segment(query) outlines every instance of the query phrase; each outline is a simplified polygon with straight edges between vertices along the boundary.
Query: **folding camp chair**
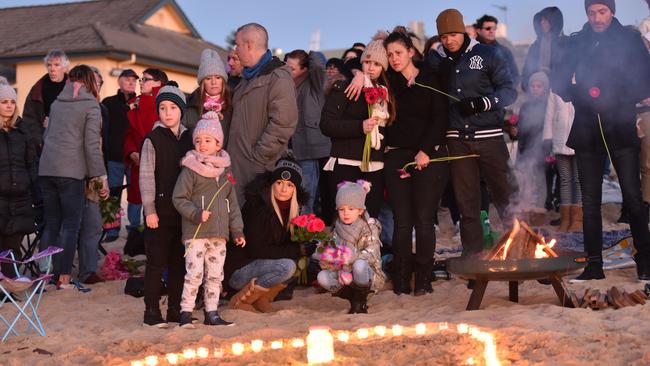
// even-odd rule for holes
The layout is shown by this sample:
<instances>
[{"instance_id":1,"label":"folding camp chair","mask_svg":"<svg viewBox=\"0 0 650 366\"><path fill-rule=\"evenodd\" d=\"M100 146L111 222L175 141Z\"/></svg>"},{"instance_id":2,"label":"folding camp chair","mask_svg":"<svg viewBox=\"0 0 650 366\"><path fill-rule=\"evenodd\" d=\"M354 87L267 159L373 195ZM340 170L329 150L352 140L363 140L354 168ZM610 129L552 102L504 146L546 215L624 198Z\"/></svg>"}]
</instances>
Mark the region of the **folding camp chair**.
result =
<instances>
[{"instance_id":1,"label":"folding camp chair","mask_svg":"<svg viewBox=\"0 0 650 366\"><path fill-rule=\"evenodd\" d=\"M53 247L48 247L47 249L36 254L25 260L16 260L11 250L0 253L0 263L12 263L17 277L12 278L4 276L0 271L0 295L3 299L0 303L0 311L6 304L13 304L17 311L14 319L10 322L11 318L6 318L0 313L0 321L6 325L7 329L0 341L4 341L10 334L19 335L15 328L20 318L24 318L28 322L26 333L28 333L32 328L42 336L45 336L45 331L37 312L45 286L53 276L49 271L52 258L53 255L63 251L63 248ZM25 264L42 259L47 258L47 262L48 273L43 274L35 278L21 276L17 265ZM22 295L22 305L17 301L17 295Z\"/></svg>"},{"instance_id":2,"label":"folding camp chair","mask_svg":"<svg viewBox=\"0 0 650 366\"><path fill-rule=\"evenodd\" d=\"M40 230L34 233L26 235L21 243L23 255L22 260L26 260L34 255L38 250L40 239L42 235L42 231ZM33 277L37 277L41 274L41 270L37 261L33 261L25 263L23 267L21 272L26 276L29 271L29 276Z\"/></svg>"}]
</instances>

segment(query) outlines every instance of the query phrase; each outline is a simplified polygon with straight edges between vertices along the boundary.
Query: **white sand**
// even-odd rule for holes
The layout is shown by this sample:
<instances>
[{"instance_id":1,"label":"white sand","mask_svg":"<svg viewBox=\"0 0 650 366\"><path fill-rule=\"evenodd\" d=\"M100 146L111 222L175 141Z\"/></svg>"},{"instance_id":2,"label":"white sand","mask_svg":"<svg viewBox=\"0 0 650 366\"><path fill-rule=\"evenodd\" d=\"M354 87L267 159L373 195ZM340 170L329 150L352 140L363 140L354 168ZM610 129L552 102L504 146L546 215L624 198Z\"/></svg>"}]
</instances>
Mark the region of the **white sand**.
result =
<instances>
[{"instance_id":1,"label":"white sand","mask_svg":"<svg viewBox=\"0 0 650 366\"><path fill-rule=\"evenodd\" d=\"M469 323L494 333L498 357L504 365L650 365L650 305L600 311L562 308L552 288L529 280L520 287L518 304L507 301L507 283L490 282L480 311L464 311L470 292L462 280L454 279L450 281L435 281L433 294L420 297L395 295L390 291L385 291L369 300L369 315L347 315L347 302L324 294L315 294L313 289L296 290L293 300L274 303L280 311L272 314L258 314L224 309L220 311L224 318L238 323L232 327L209 327L201 325L194 330L183 330L177 327L165 329L142 328L143 301L123 294L124 280L93 285L90 293L83 294L74 290L49 291L44 295L40 311L47 333L45 338L35 335L12 337L0 345L0 365L120 365L153 354L180 352L187 347L229 347L234 342L248 343L253 339L272 340L306 336L309 325L327 325L335 329L350 330L367 326L400 324L411 325L421 322ZM471 356L476 364L483 364L481 343L465 335L449 332L416 338L405 337L354 341L347 344L336 343L336 365L454 365L466 363ZM306 350L286 349L270 350L258 354L247 352L242 356L226 356L219 364L298 365L306 363ZM640 288L634 268L607 272L607 279L583 285L568 285L570 289L581 292L588 286L604 290L614 285L632 291ZM618 215L617 206L608 206L604 214L609 222ZM440 245L452 245L444 222ZM35 349L47 350L53 355L38 354ZM216 364L214 359L193 364ZM194 314L203 320L202 311ZM111 247L123 244L122 240Z\"/></svg>"}]
</instances>

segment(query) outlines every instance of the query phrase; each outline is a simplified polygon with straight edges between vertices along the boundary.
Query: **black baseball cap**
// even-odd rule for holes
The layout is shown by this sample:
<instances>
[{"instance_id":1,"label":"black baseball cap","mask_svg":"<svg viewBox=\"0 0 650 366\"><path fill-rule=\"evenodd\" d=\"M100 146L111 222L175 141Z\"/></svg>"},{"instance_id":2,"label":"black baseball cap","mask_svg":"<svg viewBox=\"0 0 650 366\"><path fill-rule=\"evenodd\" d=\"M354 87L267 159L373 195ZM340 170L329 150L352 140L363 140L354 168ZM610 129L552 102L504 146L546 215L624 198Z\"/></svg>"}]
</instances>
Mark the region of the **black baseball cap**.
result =
<instances>
[{"instance_id":1,"label":"black baseball cap","mask_svg":"<svg viewBox=\"0 0 650 366\"><path fill-rule=\"evenodd\" d=\"M125 69L120 73L119 77L133 77L137 79L139 79L139 77L137 73L134 70L130 69Z\"/></svg>"}]
</instances>

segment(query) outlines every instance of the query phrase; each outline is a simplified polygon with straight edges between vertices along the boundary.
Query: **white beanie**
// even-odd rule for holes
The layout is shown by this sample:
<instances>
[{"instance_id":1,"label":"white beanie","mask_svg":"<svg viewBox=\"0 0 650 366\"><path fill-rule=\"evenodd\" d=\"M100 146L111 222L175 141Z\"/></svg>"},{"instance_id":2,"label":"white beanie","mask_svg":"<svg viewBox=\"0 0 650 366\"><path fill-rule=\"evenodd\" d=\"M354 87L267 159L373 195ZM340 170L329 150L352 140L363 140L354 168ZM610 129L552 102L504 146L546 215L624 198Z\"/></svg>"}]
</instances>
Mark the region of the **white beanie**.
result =
<instances>
[{"instance_id":1,"label":"white beanie","mask_svg":"<svg viewBox=\"0 0 650 366\"><path fill-rule=\"evenodd\" d=\"M202 80L208 76L213 75L218 75L226 81L228 80L228 75L226 72L225 67L221 58L215 50L211 49L204 49L201 54L201 58L197 76L197 83L201 84Z\"/></svg>"},{"instance_id":2,"label":"white beanie","mask_svg":"<svg viewBox=\"0 0 650 366\"><path fill-rule=\"evenodd\" d=\"M17 101L17 96L16 92L10 85L4 84L0 84L0 100L10 99L16 101Z\"/></svg>"}]
</instances>

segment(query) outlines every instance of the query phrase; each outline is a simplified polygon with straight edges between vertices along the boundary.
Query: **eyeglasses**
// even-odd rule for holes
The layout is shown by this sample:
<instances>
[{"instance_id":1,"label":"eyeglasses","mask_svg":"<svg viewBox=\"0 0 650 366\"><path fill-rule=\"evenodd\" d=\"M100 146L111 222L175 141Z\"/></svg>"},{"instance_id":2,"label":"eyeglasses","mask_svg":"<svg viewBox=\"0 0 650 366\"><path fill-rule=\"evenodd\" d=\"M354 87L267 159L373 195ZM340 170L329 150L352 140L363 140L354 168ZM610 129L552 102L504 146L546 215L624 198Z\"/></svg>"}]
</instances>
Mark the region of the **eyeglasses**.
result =
<instances>
[{"instance_id":1,"label":"eyeglasses","mask_svg":"<svg viewBox=\"0 0 650 366\"><path fill-rule=\"evenodd\" d=\"M143 78L139 79L140 83L146 83L148 81L155 81L155 79L153 78L141 77Z\"/></svg>"},{"instance_id":2,"label":"eyeglasses","mask_svg":"<svg viewBox=\"0 0 650 366\"><path fill-rule=\"evenodd\" d=\"M492 27L489 27L481 28L486 31L490 31L495 30L496 32L496 26Z\"/></svg>"}]
</instances>

